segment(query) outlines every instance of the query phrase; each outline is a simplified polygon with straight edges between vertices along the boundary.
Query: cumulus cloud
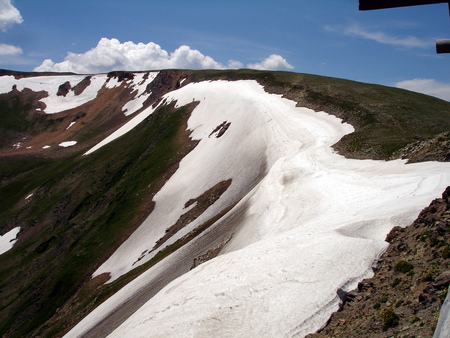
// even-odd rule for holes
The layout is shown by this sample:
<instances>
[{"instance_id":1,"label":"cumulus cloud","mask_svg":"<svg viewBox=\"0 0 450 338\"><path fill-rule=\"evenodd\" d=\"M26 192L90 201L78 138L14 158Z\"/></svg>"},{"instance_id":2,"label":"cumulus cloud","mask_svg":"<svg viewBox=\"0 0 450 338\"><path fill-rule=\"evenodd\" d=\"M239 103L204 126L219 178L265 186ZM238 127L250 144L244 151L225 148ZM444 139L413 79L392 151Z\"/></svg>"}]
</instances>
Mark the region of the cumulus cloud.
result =
<instances>
[{"instance_id":1,"label":"cumulus cloud","mask_svg":"<svg viewBox=\"0 0 450 338\"><path fill-rule=\"evenodd\" d=\"M35 68L35 71L48 71L84 73L95 73L108 72L112 70L143 70L177 68L202 69L222 69L227 68L220 63L196 50L184 45L179 47L174 52L169 53L161 48L158 44L151 42L147 44L141 43L136 44L130 41L122 43L116 39L102 38L99 42L96 47L83 54L77 54L69 52L64 61L59 63L55 63L49 59L45 60L41 65Z\"/></svg>"},{"instance_id":2,"label":"cumulus cloud","mask_svg":"<svg viewBox=\"0 0 450 338\"><path fill-rule=\"evenodd\" d=\"M394 46L410 48L427 48L433 45L434 41L430 40L426 40L420 39L414 36L399 37L391 35L381 31L376 31L367 29L362 27L358 24L355 24L345 27L330 26L330 25L324 26L325 30L329 31L338 32L345 35L349 36L353 36L363 38L377 42L383 44L394 45Z\"/></svg>"},{"instance_id":3,"label":"cumulus cloud","mask_svg":"<svg viewBox=\"0 0 450 338\"><path fill-rule=\"evenodd\" d=\"M18 9L14 7L10 0L0 0L0 30L5 31L10 26L17 23L18 24L22 23L23 21L22 17Z\"/></svg>"},{"instance_id":4,"label":"cumulus cloud","mask_svg":"<svg viewBox=\"0 0 450 338\"><path fill-rule=\"evenodd\" d=\"M414 79L410 80L407 80L395 83L396 87L422 93L440 98L444 100L450 101L450 83L444 83L437 81L433 79Z\"/></svg>"},{"instance_id":5,"label":"cumulus cloud","mask_svg":"<svg viewBox=\"0 0 450 338\"><path fill-rule=\"evenodd\" d=\"M21 48L11 45L0 43L0 55L20 55L23 53Z\"/></svg>"},{"instance_id":6,"label":"cumulus cloud","mask_svg":"<svg viewBox=\"0 0 450 338\"><path fill-rule=\"evenodd\" d=\"M244 67L243 63L239 61L235 60L229 60L227 65L228 67L226 68L231 69L239 69Z\"/></svg>"},{"instance_id":7,"label":"cumulus cloud","mask_svg":"<svg viewBox=\"0 0 450 338\"><path fill-rule=\"evenodd\" d=\"M226 66L210 57L203 55L200 51L193 49L185 45L179 47L174 52L170 53L163 49L158 44L151 42L146 44L142 43L126 42L122 43L116 39L101 38L97 46L86 52L81 54L69 52L62 62L56 63L50 59L44 60L41 65L33 70L38 71L71 72L82 74L102 73L114 70L128 70L133 71L177 68L188 69L234 69L243 68L243 63L235 60L229 60ZM263 69L290 69L294 68L285 59L278 55L272 55L259 64L249 65L248 68Z\"/></svg>"},{"instance_id":8,"label":"cumulus cloud","mask_svg":"<svg viewBox=\"0 0 450 338\"><path fill-rule=\"evenodd\" d=\"M248 65L248 68L260 70L289 70L294 69L294 66L290 65L287 61L286 59L279 55L273 54L263 61L259 63L251 64Z\"/></svg>"}]
</instances>

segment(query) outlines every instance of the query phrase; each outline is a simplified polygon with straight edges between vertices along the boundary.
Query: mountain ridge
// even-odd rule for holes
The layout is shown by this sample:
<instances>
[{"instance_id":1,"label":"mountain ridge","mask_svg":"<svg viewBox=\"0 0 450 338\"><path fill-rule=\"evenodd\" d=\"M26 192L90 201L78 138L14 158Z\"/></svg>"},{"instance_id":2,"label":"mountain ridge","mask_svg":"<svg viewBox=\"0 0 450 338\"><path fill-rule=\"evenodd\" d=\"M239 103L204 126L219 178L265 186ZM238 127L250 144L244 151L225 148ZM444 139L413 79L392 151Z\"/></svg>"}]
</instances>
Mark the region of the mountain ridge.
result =
<instances>
[{"instance_id":1,"label":"mountain ridge","mask_svg":"<svg viewBox=\"0 0 450 338\"><path fill-rule=\"evenodd\" d=\"M124 136L101 148L94 153L97 160L80 155L101 139L132 119L123 116L124 98L128 98L134 91L130 84L130 72L118 72L105 75L106 79L122 84L104 91L107 97L92 105L83 117L78 108L49 116L38 112L32 121L41 121L44 130L60 130L53 146L46 156L43 148L36 152L25 143L21 148L11 149L12 142L0 149L2 159L10 162L2 168L1 194L8 197L5 204L8 208L0 214L3 232L20 224L28 233L28 237L22 237L13 249L0 257L7 261L17 251L34 258L30 271L41 270L34 278L26 277L45 291L37 298L52 299L49 309L38 318L32 314L39 310L28 309L30 303L40 291L25 291L27 286L19 286L30 296L17 308L7 290L2 293L9 304L1 306L3 326L0 332L13 336L35 331L42 335L52 335L65 330L79 318L69 313L61 317L57 309L67 303L77 289L82 295L85 291L80 286L85 284L95 268L71 276L70 268L55 278L54 273L42 266L50 253L60 256L65 247L78 248L82 234L98 227L100 232L92 236L78 254L97 262L97 245L105 246L102 238L111 230L101 230L109 221L118 219L116 229L128 222L129 213L120 210L143 210L134 219L133 226L128 225L125 230L117 230L115 242L102 256L108 256L142 221L152 210L152 198L178 167L181 159L195 147L189 145L186 121L197 103L188 108L165 104L157 99L183 86L200 81L252 79L260 81L266 90L294 100L299 105L333 110L335 115L355 125L357 135L334 146L345 156L359 158L391 158L395 152L400 153L408 144L423 143L449 129L447 116L450 104L444 101L394 89L395 94L386 93L387 88L301 74L248 71L206 71L166 70L159 73L143 92L148 95L141 108L136 109L135 116L147 109L156 110ZM354 103L367 94L347 90L360 87L380 92L375 99ZM418 107L410 124L416 126L415 130L404 130L403 115L413 107ZM393 115L385 114L391 120L396 117L400 122L384 124L376 113L392 105ZM382 135L391 134L392 126L401 130L400 136L393 136L389 147L379 144ZM53 150L57 144L67 140L69 131L78 142L74 147ZM85 229L77 229L78 234L67 235L57 228L65 225L79 227L81 223ZM429 108L433 113L423 121L417 117L429 102L440 109ZM105 290L90 299L91 306L104 299ZM32 235L40 232L48 233L41 242L33 242ZM72 122L80 123L90 117L79 129L64 129ZM423 102L404 106L411 96L422 98ZM142 163L161 163L154 175L147 173L156 169L149 164L143 170ZM76 260L69 265L75 271L81 262ZM2 290L10 289L10 295L15 294L13 283ZM0 99L7 103L13 99L3 94ZM24 272L19 270L11 281L16 281ZM33 140L32 125L25 133ZM21 196L28 196L33 191L33 197L25 202ZM42 147L50 138L45 137L38 144ZM25 134L20 134L13 143L17 144ZM10 262L6 274L15 269ZM210 248L212 249L224 241L228 235ZM45 324L52 315L57 319ZM174 246L165 251L169 253L178 247ZM110 127L102 125L103 121L109 121ZM432 158L442 160L442 153ZM45 283L54 287L46 291ZM440 143L449 142L447 135ZM382 133L367 132L371 128ZM43 277L42 270L52 277ZM102 109L94 114L95 106ZM374 103L372 111L366 108ZM432 129L424 133L425 126ZM150 191L141 187L151 186ZM20 166L31 161L25 168ZM414 138L418 132L421 139ZM107 116L117 119L112 122ZM150 137L146 131L150 127ZM57 182L62 178L65 183ZM28 246L24 243L28 239Z\"/></svg>"}]
</instances>

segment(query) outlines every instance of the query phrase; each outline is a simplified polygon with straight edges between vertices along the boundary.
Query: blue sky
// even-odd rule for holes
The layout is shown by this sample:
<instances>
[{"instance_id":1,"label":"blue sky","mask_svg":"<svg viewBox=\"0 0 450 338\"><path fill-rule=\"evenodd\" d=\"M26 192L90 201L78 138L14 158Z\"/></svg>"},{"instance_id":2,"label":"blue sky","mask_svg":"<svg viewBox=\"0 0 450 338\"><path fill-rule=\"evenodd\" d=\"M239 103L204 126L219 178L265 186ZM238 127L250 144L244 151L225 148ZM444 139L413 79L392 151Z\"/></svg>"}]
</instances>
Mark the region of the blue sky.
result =
<instances>
[{"instance_id":1,"label":"blue sky","mask_svg":"<svg viewBox=\"0 0 450 338\"><path fill-rule=\"evenodd\" d=\"M358 0L229 0L225 1L205 0L84 0L72 1L50 0L0 0L0 68L28 71L37 70L72 71L82 73L104 72L115 69L137 70L165 68L239 68L276 69L323 75L405 88L423 92L450 100L450 54L435 54L435 40L450 38L450 22L448 5L440 4L362 12L358 10Z\"/></svg>"}]
</instances>

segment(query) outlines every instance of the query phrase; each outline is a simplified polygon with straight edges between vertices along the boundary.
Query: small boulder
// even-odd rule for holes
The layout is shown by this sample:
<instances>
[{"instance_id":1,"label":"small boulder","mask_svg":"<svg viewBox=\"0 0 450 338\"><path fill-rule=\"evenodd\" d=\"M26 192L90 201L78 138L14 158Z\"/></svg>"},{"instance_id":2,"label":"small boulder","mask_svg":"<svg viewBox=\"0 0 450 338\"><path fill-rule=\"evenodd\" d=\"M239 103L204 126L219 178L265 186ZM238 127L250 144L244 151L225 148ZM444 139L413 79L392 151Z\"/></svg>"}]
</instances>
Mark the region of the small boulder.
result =
<instances>
[{"instance_id":1,"label":"small boulder","mask_svg":"<svg viewBox=\"0 0 450 338\"><path fill-rule=\"evenodd\" d=\"M443 288L449 285L450 283L450 270L448 270L443 272L436 277L434 283L431 285L436 288Z\"/></svg>"}]
</instances>

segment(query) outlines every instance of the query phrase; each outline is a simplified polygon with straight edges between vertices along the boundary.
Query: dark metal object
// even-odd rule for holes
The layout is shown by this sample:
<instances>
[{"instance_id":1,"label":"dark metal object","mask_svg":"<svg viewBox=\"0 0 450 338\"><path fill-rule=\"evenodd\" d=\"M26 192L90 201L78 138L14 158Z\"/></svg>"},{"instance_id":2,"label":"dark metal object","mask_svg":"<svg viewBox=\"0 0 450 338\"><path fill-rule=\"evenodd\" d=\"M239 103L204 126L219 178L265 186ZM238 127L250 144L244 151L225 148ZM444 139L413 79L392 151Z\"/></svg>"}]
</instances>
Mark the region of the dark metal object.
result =
<instances>
[{"instance_id":1,"label":"dark metal object","mask_svg":"<svg viewBox=\"0 0 450 338\"><path fill-rule=\"evenodd\" d=\"M432 4L445 3L449 3L449 1L429 0L359 0L359 10L371 10L389 8L401 7L421 5Z\"/></svg>"},{"instance_id":2,"label":"dark metal object","mask_svg":"<svg viewBox=\"0 0 450 338\"><path fill-rule=\"evenodd\" d=\"M450 1L430 0L359 0L359 10L363 11L368 10L373 10L389 8L403 7L421 5L433 4L444 3L448 3L450 13ZM436 40L436 50L438 54L443 53L450 53L450 39Z\"/></svg>"},{"instance_id":3,"label":"dark metal object","mask_svg":"<svg viewBox=\"0 0 450 338\"><path fill-rule=\"evenodd\" d=\"M436 40L436 51L438 54L443 53L450 53L450 39L442 39L440 40Z\"/></svg>"}]
</instances>

